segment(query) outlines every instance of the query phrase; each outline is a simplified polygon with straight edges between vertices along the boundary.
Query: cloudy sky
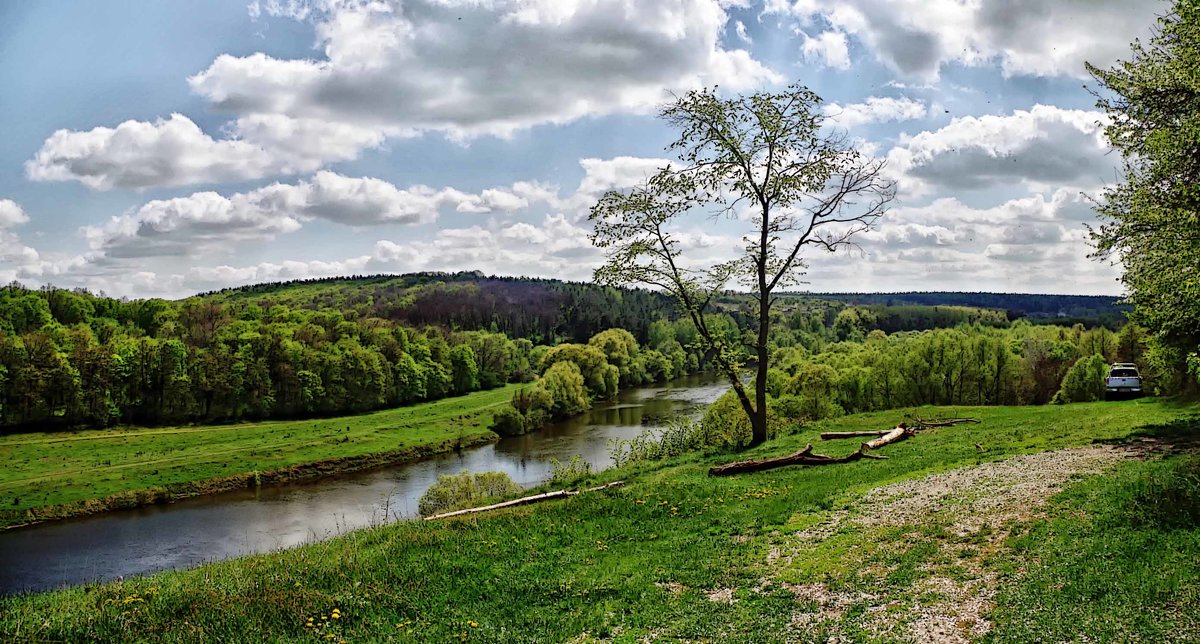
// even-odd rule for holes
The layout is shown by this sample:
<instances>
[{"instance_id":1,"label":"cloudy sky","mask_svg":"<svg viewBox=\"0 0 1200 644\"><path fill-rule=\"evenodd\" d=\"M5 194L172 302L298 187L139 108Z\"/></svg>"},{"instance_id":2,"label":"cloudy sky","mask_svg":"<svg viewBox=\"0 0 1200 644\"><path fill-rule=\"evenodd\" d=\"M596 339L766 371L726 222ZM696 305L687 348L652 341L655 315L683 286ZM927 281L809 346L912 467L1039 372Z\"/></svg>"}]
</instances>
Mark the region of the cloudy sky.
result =
<instances>
[{"instance_id":1,"label":"cloudy sky","mask_svg":"<svg viewBox=\"0 0 1200 644\"><path fill-rule=\"evenodd\" d=\"M632 185L663 164L672 132L653 117L667 93L714 85L733 93L802 82L822 95L831 123L886 160L900 190L895 206L862 243L862 253L809 254L808 289L819 291L950 290L1117 294L1116 268L1087 259L1086 227L1095 218L1084 197L1116 178L1117 160L1104 145L1083 62L1107 65L1128 53L1131 40L1146 35L1162 3L1146 0L342 0L134 0L112 3L43 0L0 5L0 280L99 289L111 295L174 297L231 285L331 275L437 270L587 279L601 258L588 242L587 209L604 190ZM691 254L724 258L739 248L739 223L684 221Z\"/></svg>"}]
</instances>

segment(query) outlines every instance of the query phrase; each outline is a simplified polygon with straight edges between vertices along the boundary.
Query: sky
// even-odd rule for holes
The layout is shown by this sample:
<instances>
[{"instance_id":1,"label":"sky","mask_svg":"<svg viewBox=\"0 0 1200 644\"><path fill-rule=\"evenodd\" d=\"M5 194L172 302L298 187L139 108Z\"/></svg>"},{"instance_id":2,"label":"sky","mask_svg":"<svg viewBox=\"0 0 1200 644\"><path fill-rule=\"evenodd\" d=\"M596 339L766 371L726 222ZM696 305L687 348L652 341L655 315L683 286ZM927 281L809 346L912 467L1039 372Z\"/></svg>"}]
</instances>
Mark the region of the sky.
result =
<instances>
[{"instance_id":1,"label":"sky","mask_svg":"<svg viewBox=\"0 0 1200 644\"><path fill-rule=\"evenodd\" d=\"M490 274L588 280L605 257L589 241L588 209L606 190L631 188L671 160L666 148L676 135L655 113L671 95L714 85L727 95L803 84L822 96L828 131L845 133L866 153L885 160L899 192L890 210L851 252L808 251L804 290L823 292L945 290L1120 295L1119 266L1088 258L1087 225L1097 223L1088 198L1119 179L1120 159L1107 148L1084 61L1106 67L1128 56L1131 40L1146 37L1164 4L1153 0L260 0L127 0L117 3L0 0L0 282L78 288L124 297L175 297L249 283L360 274L477 270ZM727 259L739 253L747 221L694 216L678 222L685 253L699 261Z\"/></svg>"}]
</instances>

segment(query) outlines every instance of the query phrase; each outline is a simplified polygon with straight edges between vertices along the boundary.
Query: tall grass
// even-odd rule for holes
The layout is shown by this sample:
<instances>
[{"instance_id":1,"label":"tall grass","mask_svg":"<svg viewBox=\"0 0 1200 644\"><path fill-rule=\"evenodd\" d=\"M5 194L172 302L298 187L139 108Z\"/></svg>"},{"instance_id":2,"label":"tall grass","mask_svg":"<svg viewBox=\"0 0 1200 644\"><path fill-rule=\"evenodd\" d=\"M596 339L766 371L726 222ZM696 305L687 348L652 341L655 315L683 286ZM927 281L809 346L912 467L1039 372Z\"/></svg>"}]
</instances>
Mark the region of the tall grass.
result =
<instances>
[{"instance_id":1,"label":"tall grass","mask_svg":"<svg viewBox=\"0 0 1200 644\"><path fill-rule=\"evenodd\" d=\"M608 446L610 457L617 468L639 461L661 460L701 449L708 445L708 436L702 423L685 417L676 417L667 422L664 426L644 430L632 439L609 439Z\"/></svg>"}]
</instances>

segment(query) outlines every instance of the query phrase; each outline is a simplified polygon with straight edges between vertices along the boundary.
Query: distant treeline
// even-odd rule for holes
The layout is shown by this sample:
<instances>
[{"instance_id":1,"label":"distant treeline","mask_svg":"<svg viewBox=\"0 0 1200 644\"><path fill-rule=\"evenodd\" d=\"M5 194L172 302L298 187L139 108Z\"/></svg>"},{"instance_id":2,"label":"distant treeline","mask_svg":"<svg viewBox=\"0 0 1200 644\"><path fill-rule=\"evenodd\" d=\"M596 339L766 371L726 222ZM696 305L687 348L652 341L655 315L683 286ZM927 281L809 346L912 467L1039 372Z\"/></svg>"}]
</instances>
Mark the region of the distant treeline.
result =
<instances>
[{"instance_id":1,"label":"distant treeline","mask_svg":"<svg viewBox=\"0 0 1200 644\"><path fill-rule=\"evenodd\" d=\"M1132 309L1117 297L1107 296L953 292L903 292L899 293L825 293L797 294L802 297L842 302L857 305L880 305L888 307L910 305L937 306L965 306L1005 311L1009 320L1027 317L1036 320L1045 319L1058 324L1102 324L1114 330L1124 324L1126 313Z\"/></svg>"},{"instance_id":2,"label":"distant treeline","mask_svg":"<svg viewBox=\"0 0 1200 644\"><path fill-rule=\"evenodd\" d=\"M663 294L642 289L617 289L585 283L518 277L487 277L477 272L458 273L417 273L398 276L384 275L264 284L214 292L199 297L230 301L276 302L303 309L353 311L357 317L376 317L418 326L433 324L455 329L489 330L543 344L586 339L607 328L622 328L631 332L639 342L646 342L652 321L676 316L674 300Z\"/></svg>"}]
</instances>

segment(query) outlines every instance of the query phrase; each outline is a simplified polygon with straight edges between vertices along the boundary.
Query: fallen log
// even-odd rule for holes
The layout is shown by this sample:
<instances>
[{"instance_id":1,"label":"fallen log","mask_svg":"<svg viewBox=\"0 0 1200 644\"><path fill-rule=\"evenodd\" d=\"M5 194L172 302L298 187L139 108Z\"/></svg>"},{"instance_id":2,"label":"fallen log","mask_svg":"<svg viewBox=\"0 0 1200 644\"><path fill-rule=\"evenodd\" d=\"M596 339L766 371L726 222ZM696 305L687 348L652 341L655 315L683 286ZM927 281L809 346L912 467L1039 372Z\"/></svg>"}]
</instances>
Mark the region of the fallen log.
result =
<instances>
[{"instance_id":1,"label":"fallen log","mask_svg":"<svg viewBox=\"0 0 1200 644\"><path fill-rule=\"evenodd\" d=\"M892 430L870 430L868 431L825 432L822 433L818 436L823 440L832 440L850 438L873 436L884 436Z\"/></svg>"},{"instance_id":2,"label":"fallen log","mask_svg":"<svg viewBox=\"0 0 1200 644\"><path fill-rule=\"evenodd\" d=\"M883 435L877 438L862 444L862 451L877 449L882 446L903 440L913 435L915 431L902 422L894 428Z\"/></svg>"},{"instance_id":3,"label":"fallen log","mask_svg":"<svg viewBox=\"0 0 1200 644\"><path fill-rule=\"evenodd\" d=\"M934 427L945 427L968 422L977 424L981 421L971 418L957 418L927 421L915 417L913 426L903 422L889 430L856 431L842 432L828 432L820 434L820 438L824 440L872 436L876 437L862 444L859 450L844 457L833 457L813 453L811 443L802 450L787 456L736 462L710 468L709 476L726 476L741 473L763 471L793 465L821 465L851 462L865 458L882 459L887 457L870 454L870 451L911 437L924 429Z\"/></svg>"},{"instance_id":4,"label":"fallen log","mask_svg":"<svg viewBox=\"0 0 1200 644\"><path fill-rule=\"evenodd\" d=\"M865 458L882 460L886 458L860 450L843 457L833 457L812 452L813 447L810 443L802 450L786 456L755 460L741 461L713 467L708 472L710 476L727 476L742 473L768 470L793 465L822 465L842 463L847 463Z\"/></svg>"},{"instance_id":5,"label":"fallen log","mask_svg":"<svg viewBox=\"0 0 1200 644\"><path fill-rule=\"evenodd\" d=\"M523 497L490 505L448 512L430 516L423 519L429 521L460 516L516 506L525 505L553 499L565 498L583 493L602 490L623 485L624 481L615 481L604 485L577 491L560 490Z\"/></svg>"},{"instance_id":6,"label":"fallen log","mask_svg":"<svg viewBox=\"0 0 1200 644\"><path fill-rule=\"evenodd\" d=\"M914 418L914 422L921 428L940 427L947 427L963 423L980 423L979 419L971 418L958 418L944 419L932 421L926 421L919 418Z\"/></svg>"}]
</instances>

